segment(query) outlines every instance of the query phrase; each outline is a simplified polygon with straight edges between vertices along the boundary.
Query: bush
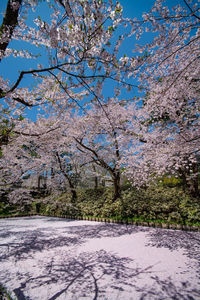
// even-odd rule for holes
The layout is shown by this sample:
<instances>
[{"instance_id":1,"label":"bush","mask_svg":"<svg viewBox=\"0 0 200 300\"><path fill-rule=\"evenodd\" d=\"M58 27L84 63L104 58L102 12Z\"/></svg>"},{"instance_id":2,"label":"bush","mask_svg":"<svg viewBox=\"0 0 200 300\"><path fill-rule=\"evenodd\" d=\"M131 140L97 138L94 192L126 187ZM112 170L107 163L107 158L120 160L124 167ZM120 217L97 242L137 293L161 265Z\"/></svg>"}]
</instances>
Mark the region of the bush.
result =
<instances>
[{"instance_id":1,"label":"bush","mask_svg":"<svg viewBox=\"0 0 200 300\"><path fill-rule=\"evenodd\" d=\"M0 285L0 299L5 300L12 300L13 299L10 294L5 287L1 284Z\"/></svg>"},{"instance_id":2,"label":"bush","mask_svg":"<svg viewBox=\"0 0 200 300\"><path fill-rule=\"evenodd\" d=\"M122 188L121 199L118 199L113 202L113 192L111 187L97 190L89 189L80 191L78 195L77 206L81 215L105 217L114 217L130 219L137 218L145 220L161 220L164 222L172 222L185 224L188 223L193 223L197 224L200 223L200 205L198 201L192 198L179 187L174 187L172 188L156 185L143 189L137 190L133 188L131 190L129 186Z\"/></svg>"},{"instance_id":3,"label":"bush","mask_svg":"<svg viewBox=\"0 0 200 300\"><path fill-rule=\"evenodd\" d=\"M137 191L133 189L131 190L127 190L122 192L122 196L125 208L126 213L128 217L141 217L147 220L154 220L159 219L163 221L170 222L183 223L200 223L200 203L196 200L192 198L187 194L180 188L176 187L172 188L168 188L163 186L155 186L155 185L145 189L141 189Z\"/></svg>"},{"instance_id":4,"label":"bush","mask_svg":"<svg viewBox=\"0 0 200 300\"><path fill-rule=\"evenodd\" d=\"M161 181L162 181L162 184L165 188L165 186L170 187L177 187L182 185L182 181L181 179L174 176L164 176Z\"/></svg>"},{"instance_id":5,"label":"bush","mask_svg":"<svg viewBox=\"0 0 200 300\"><path fill-rule=\"evenodd\" d=\"M70 195L66 193L53 195L40 199L35 200L32 205L32 211L39 213L43 213L51 215L63 215L82 216L105 217L143 220L144 221L157 221L187 224L200 225L200 203L199 199L193 199L179 187L168 187L161 185L153 185L147 188L135 189L127 185L122 187L121 198L113 201L113 191L112 187L93 189L81 189L77 191L77 198L76 203L72 203Z\"/></svg>"}]
</instances>

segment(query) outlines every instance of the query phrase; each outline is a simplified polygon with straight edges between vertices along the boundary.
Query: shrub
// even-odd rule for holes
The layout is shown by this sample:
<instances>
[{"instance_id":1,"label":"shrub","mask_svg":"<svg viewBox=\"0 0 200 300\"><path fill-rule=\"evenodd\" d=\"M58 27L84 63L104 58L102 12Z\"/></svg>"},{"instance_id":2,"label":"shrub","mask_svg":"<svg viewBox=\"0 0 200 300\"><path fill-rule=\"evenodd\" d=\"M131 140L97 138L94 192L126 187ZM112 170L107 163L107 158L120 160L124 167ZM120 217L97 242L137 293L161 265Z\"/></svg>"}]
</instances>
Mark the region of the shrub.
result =
<instances>
[{"instance_id":1,"label":"shrub","mask_svg":"<svg viewBox=\"0 0 200 300\"><path fill-rule=\"evenodd\" d=\"M32 204L32 211L42 213L53 215L92 216L97 217L109 217L131 219L150 220L154 220L158 221L200 225L200 204L199 199L193 199L179 187L168 187L161 185L153 185L147 188L135 189L127 185L122 187L121 198L113 201L113 191L112 187L103 187L96 189L81 189L77 191L77 198L76 203L71 203L71 195L66 193L58 194L35 200Z\"/></svg>"},{"instance_id":2,"label":"shrub","mask_svg":"<svg viewBox=\"0 0 200 300\"><path fill-rule=\"evenodd\" d=\"M171 187L176 187L182 185L182 181L181 179L174 176L164 176L161 181L162 181L162 185L164 186Z\"/></svg>"},{"instance_id":3,"label":"shrub","mask_svg":"<svg viewBox=\"0 0 200 300\"><path fill-rule=\"evenodd\" d=\"M7 290L1 283L0 286L0 299L5 300L13 300L13 297L12 299L11 295Z\"/></svg>"}]
</instances>

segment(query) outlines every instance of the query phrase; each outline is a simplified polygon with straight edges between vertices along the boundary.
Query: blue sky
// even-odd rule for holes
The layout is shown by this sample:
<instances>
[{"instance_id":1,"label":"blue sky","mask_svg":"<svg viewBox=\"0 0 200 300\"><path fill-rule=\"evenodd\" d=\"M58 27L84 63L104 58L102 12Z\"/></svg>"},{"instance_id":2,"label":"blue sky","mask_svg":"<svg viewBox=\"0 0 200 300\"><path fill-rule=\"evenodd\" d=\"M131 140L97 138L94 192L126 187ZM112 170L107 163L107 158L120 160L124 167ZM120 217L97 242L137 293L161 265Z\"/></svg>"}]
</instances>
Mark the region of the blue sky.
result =
<instances>
[{"instance_id":1,"label":"blue sky","mask_svg":"<svg viewBox=\"0 0 200 300\"><path fill-rule=\"evenodd\" d=\"M12 82L15 82L19 75L19 72L23 70L29 70L37 66L38 63L41 63L45 65L45 61L47 62L45 53L43 51L43 55L41 57L35 60L31 60L19 58L12 57L4 58L0 64L0 74L4 79L8 79ZM121 0L120 2L123 7L123 14L125 17L134 18L134 17L141 18L143 12L147 12L151 8L154 3L154 0ZM30 14L28 20L32 26L32 19L36 17L40 16L45 19L50 17L47 15L46 4L42 1L38 6L35 12ZM132 48L134 48L134 40L132 39L123 44L121 52L130 56ZM19 50L22 49L30 49L30 47L27 43L20 41L13 41L9 46ZM5 10L7 4L7 0L2 0L0 3L0 21L2 21L3 14ZM30 77L26 76L23 81L21 86L31 85ZM35 113L33 110L32 115L32 119L35 119ZM36 49L32 48L34 54ZM109 97L109 90L107 94Z\"/></svg>"}]
</instances>

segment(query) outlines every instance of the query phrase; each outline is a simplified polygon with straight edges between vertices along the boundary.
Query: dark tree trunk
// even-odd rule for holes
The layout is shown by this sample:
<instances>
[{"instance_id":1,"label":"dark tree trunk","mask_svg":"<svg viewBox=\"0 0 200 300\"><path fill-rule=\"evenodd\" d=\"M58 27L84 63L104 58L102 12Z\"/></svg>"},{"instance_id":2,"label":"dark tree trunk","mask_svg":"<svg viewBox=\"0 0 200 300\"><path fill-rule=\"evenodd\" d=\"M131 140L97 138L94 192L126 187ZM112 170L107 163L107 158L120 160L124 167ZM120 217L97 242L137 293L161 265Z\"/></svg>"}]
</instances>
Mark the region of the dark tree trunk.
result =
<instances>
[{"instance_id":1,"label":"dark tree trunk","mask_svg":"<svg viewBox=\"0 0 200 300\"><path fill-rule=\"evenodd\" d=\"M69 184L71 196L72 196L72 200L71 198L72 203L75 203L77 199L77 195L75 187L69 175L65 173L63 173L63 174L67 180Z\"/></svg>"},{"instance_id":2,"label":"dark tree trunk","mask_svg":"<svg viewBox=\"0 0 200 300\"><path fill-rule=\"evenodd\" d=\"M6 10L1 27L0 28L0 34L4 34L6 31L8 39L4 42L0 44L0 49L4 55L4 53L12 37L13 33L14 30L18 23L18 17L22 2L22 0L16 0L16 4L18 4L19 5L17 9L14 9L13 10L11 1L10 0L7 2L7 6ZM7 33L8 27L9 29L9 33ZM1 57L0 60L1 62Z\"/></svg>"},{"instance_id":3,"label":"dark tree trunk","mask_svg":"<svg viewBox=\"0 0 200 300\"><path fill-rule=\"evenodd\" d=\"M105 186L105 179L102 179L101 184L104 188Z\"/></svg>"},{"instance_id":4,"label":"dark tree trunk","mask_svg":"<svg viewBox=\"0 0 200 300\"><path fill-rule=\"evenodd\" d=\"M198 164L196 163L197 164L193 164L193 171L192 169L194 176L188 180L188 186L189 192L192 196L196 198L199 197L200 193L199 194L198 179L199 179L198 176Z\"/></svg>"},{"instance_id":5,"label":"dark tree trunk","mask_svg":"<svg viewBox=\"0 0 200 300\"><path fill-rule=\"evenodd\" d=\"M68 177L69 187L70 185L70 190L72 197L72 203L75 203L77 199L77 193L74 186L71 181L71 179L70 181Z\"/></svg>"},{"instance_id":6,"label":"dark tree trunk","mask_svg":"<svg viewBox=\"0 0 200 300\"><path fill-rule=\"evenodd\" d=\"M72 203L75 203L77 199L77 195L75 187L72 181L70 176L65 170L62 165L59 154L58 153L57 151L56 154L60 168L60 169L64 176L67 180L69 184L70 190L72 197Z\"/></svg>"},{"instance_id":7,"label":"dark tree trunk","mask_svg":"<svg viewBox=\"0 0 200 300\"><path fill-rule=\"evenodd\" d=\"M189 193L195 198L198 198L200 194L199 192L198 183L198 179L194 178L196 179L191 180L188 184Z\"/></svg>"},{"instance_id":8,"label":"dark tree trunk","mask_svg":"<svg viewBox=\"0 0 200 300\"><path fill-rule=\"evenodd\" d=\"M120 173L118 172L116 172L113 177L114 191L114 192L113 200L115 200L119 198L120 198L121 194L120 187Z\"/></svg>"},{"instance_id":9,"label":"dark tree trunk","mask_svg":"<svg viewBox=\"0 0 200 300\"><path fill-rule=\"evenodd\" d=\"M53 168L51 166L51 178L53 179L55 175L55 172Z\"/></svg>"},{"instance_id":10,"label":"dark tree trunk","mask_svg":"<svg viewBox=\"0 0 200 300\"><path fill-rule=\"evenodd\" d=\"M95 186L95 190L99 189L98 188L98 177L96 175L94 179Z\"/></svg>"},{"instance_id":11,"label":"dark tree trunk","mask_svg":"<svg viewBox=\"0 0 200 300\"><path fill-rule=\"evenodd\" d=\"M182 180L183 180L183 186L184 190L189 192L190 195L196 198L198 198L200 195L198 184L198 164L193 164L192 168L193 174L197 174L191 178L190 179L191 175L188 171L184 170L182 170L180 171Z\"/></svg>"},{"instance_id":12,"label":"dark tree trunk","mask_svg":"<svg viewBox=\"0 0 200 300\"><path fill-rule=\"evenodd\" d=\"M199 164L197 163L196 162L193 166L193 173L196 174L192 179L191 192L192 193L194 197L199 197L200 195L199 186L198 182L199 184Z\"/></svg>"},{"instance_id":13,"label":"dark tree trunk","mask_svg":"<svg viewBox=\"0 0 200 300\"><path fill-rule=\"evenodd\" d=\"M126 218L127 214L126 216L126 211L123 199L121 196L121 192L120 179L120 172L118 171L115 175L114 179L113 177L114 189L114 194L113 199L114 201L118 199L120 200L121 204L121 216L122 218Z\"/></svg>"}]
</instances>

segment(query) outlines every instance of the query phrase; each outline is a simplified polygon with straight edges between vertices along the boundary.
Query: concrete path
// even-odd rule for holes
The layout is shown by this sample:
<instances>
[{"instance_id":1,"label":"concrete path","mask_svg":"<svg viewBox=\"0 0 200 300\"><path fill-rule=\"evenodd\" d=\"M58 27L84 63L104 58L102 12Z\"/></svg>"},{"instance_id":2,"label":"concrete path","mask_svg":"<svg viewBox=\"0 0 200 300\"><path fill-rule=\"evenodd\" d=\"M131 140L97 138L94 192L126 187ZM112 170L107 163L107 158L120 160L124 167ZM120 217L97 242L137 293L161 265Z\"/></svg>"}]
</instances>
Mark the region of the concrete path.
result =
<instances>
[{"instance_id":1,"label":"concrete path","mask_svg":"<svg viewBox=\"0 0 200 300\"><path fill-rule=\"evenodd\" d=\"M184 300L200 299L200 232L187 232L168 230L156 228L138 227L129 225L109 224L87 221L76 221L57 218L43 217L23 217L25 218L0 219L0 282L11 291L15 299L24 300L76 300L99 299L110 300L165 299Z\"/></svg>"}]
</instances>

